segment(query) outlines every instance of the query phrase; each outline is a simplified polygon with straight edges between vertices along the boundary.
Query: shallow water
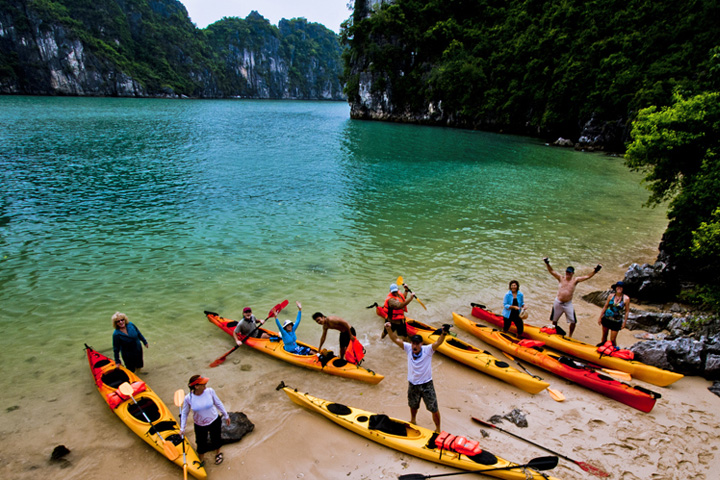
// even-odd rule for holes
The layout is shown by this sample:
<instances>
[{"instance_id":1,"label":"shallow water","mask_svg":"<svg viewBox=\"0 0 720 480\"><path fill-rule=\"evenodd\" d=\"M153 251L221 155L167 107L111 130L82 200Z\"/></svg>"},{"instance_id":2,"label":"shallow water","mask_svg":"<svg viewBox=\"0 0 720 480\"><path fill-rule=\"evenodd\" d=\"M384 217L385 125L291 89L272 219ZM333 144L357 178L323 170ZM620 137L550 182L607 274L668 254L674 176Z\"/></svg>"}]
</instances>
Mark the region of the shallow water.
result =
<instances>
[{"instance_id":1,"label":"shallow water","mask_svg":"<svg viewBox=\"0 0 720 480\"><path fill-rule=\"evenodd\" d=\"M401 274L425 302L428 313L412 305L410 314L424 321L448 321L450 311L475 300L497 307L511 277L519 280L528 302L544 309L552 300L545 293L555 284L540 260L547 255L558 270L572 263L582 275L599 261L617 272L638 256L651 256L666 224L663 210L640 208L647 197L638 175L627 171L620 158L549 147L532 139L478 132L349 120L347 104L326 102L223 101L0 97L0 349L3 353L2 403L11 410L1 413L3 444L23 448L16 436L30 429L30 440L49 428L53 437L42 436L45 447L68 432L61 426L68 417L85 426L93 419L109 429L121 428L94 392L82 348L84 342L110 355L112 313L123 310L151 342L146 354L149 384L171 401L173 391L232 346L231 340L204 319L205 308L235 319L247 304L260 316L285 297L292 303L280 318L295 318L294 300L301 300L306 314L298 336L316 345L321 333L309 316L317 310L349 319L368 346L376 344L380 323L366 306L384 299L389 284ZM251 384L268 377L295 375L317 385L328 380L319 374L301 374L273 359L245 354L253 362L241 374ZM384 365L376 359L369 367L401 374L404 365ZM214 376L230 375L228 370L212 369Z\"/></svg>"}]
</instances>

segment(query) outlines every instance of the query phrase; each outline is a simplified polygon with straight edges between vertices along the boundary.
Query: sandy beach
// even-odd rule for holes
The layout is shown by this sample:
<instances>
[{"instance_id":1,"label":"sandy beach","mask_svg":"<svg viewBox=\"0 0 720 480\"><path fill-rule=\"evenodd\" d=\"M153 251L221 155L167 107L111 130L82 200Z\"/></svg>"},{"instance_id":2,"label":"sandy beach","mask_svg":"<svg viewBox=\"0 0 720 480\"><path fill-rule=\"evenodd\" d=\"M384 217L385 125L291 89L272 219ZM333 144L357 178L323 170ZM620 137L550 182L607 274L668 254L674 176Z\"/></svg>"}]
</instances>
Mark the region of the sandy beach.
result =
<instances>
[{"instance_id":1,"label":"sandy beach","mask_svg":"<svg viewBox=\"0 0 720 480\"><path fill-rule=\"evenodd\" d=\"M143 378L172 407L173 392L187 381L185 372L199 371L206 375L229 411L244 411L256 428L240 442L224 446L225 463L206 467L210 478L217 480L243 478L278 479L394 479L405 473L441 474L453 471L371 442L291 403L284 393L274 390L280 382L322 398L404 419L409 418L406 396L406 365L403 352L387 340L380 341L381 320L369 310L357 314L363 318L358 334L368 350L365 366L384 374L386 378L376 386L298 369L253 351L239 350L222 366L211 370L207 364L231 346L230 340L208 326L197 337L194 344L182 340L170 362L153 366L153 346L146 355L150 367ZM716 414L720 399L706 389L712 382L689 376L664 389L638 381L631 382L663 394L651 413L643 413L531 366L527 367L565 395L565 402L554 402L546 391L532 395L437 354L433 359L434 379L439 399L443 430L480 440L486 450L519 464L548 453L496 430L485 429L489 435L484 439L481 427L471 421L471 415L485 420L520 408L526 414L528 428L520 428L507 421L498 426L578 461L590 463L610 473L612 479L632 480L715 479L720 468L720 431ZM77 383L26 401L5 399L0 442L0 479L62 478L67 479L159 479L182 478L182 472L126 429L99 397L90 378L81 347L73 358L63 359L77 375ZM627 265L609 267L577 289L575 301L579 322L575 337L595 344L601 332L596 322L600 309L579 299L583 294L602 289L624 274ZM409 316L430 324L451 323L451 310L470 317L470 301L485 301L491 309L498 309L501 299L492 302L476 296L429 302L427 312L413 304ZM556 291L548 282L530 291L532 313L527 323L540 325ZM573 463L562 459L551 475L568 480L594 478ZM54 446L64 444L72 451L62 462L48 462ZM497 350L460 330L458 337L504 358ZM639 331L622 331L618 340L621 347L633 344ZM431 415L421 406L417 423L432 429ZM328 340L330 348L336 348L336 337Z\"/></svg>"}]
</instances>

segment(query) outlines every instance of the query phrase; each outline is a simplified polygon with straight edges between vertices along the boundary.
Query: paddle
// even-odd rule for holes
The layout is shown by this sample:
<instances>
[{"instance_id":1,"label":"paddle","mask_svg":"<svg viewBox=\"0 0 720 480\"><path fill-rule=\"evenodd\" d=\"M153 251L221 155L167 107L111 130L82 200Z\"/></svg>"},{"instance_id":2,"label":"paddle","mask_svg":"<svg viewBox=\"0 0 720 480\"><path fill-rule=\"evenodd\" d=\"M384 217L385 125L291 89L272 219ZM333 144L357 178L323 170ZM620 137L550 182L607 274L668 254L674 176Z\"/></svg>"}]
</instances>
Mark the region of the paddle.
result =
<instances>
[{"instance_id":1,"label":"paddle","mask_svg":"<svg viewBox=\"0 0 720 480\"><path fill-rule=\"evenodd\" d=\"M545 456L547 457L540 457L530 460L527 464L521 465L516 465L504 467L481 470L457 472L442 474L428 475L415 473L411 474L399 475L398 480L422 480L431 478L467 474L479 473L482 474L495 471L517 469L531 468L540 471L549 470L555 468L558 463L558 457Z\"/></svg>"},{"instance_id":2,"label":"paddle","mask_svg":"<svg viewBox=\"0 0 720 480\"><path fill-rule=\"evenodd\" d=\"M180 415L182 415L182 408L184 401L184 392L182 389L178 389L174 395L174 404L181 409ZM185 443L184 432L181 436L183 445L183 468L184 480L187 480L187 467L186 456Z\"/></svg>"},{"instance_id":3,"label":"paddle","mask_svg":"<svg viewBox=\"0 0 720 480\"><path fill-rule=\"evenodd\" d=\"M131 398L142 414L145 419L151 426L151 430L155 427L133 396L133 388L128 382L124 382L118 387L118 391L123 395ZM179 457L179 454L174 444L165 440L156 428L155 431L160 439L166 456L169 460L173 461Z\"/></svg>"},{"instance_id":4,"label":"paddle","mask_svg":"<svg viewBox=\"0 0 720 480\"><path fill-rule=\"evenodd\" d=\"M276 315L285 308L289 304L288 300L284 300L284 301L274 306L270 311L268 315L263 322ZM224 363L227 357L242 345L237 345L210 364L210 367L216 367ZM257 325L254 330L244 337L246 339L250 336L261 327Z\"/></svg>"},{"instance_id":5,"label":"paddle","mask_svg":"<svg viewBox=\"0 0 720 480\"><path fill-rule=\"evenodd\" d=\"M408 286L404 284L403 277L399 276L397 280L397 285L402 285L407 288L410 293L414 293ZM425 305L417 295L415 295L415 300L419 303L426 311L427 309Z\"/></svg>"},{"instance_id":6,"label":"paddle","mask_svg":"<svg viewBox=\"0 0 720 480\"><path fill-rule=\"evenodd\" d=\"M553 400L558 401L556 402L561 402L565 400L565 396L559 391L548 387L547 390ZM503 355L504 355L511 360L515 361L517 365L521 367L524 372L539 380L544 380L538 376L533 374L527 370L525 366L512 356L509 354L503 351Z\"/></svg>"},{"instance_id":7,"label":"paddle","mask_svg":"<svg viewBox=\"0 0 720 480\"><path fill-rule=\"evenodd\" d=\"M608 473L594 466L581 461L577 461L570 458L531 441L513 433L505 430L493 424L481 420L475 417L471 417L473 421L485 426L495 429L531 444L535 446L574 463L585 471L590 473L599 477L609 477Z\"/></svg>"}]
</instances>

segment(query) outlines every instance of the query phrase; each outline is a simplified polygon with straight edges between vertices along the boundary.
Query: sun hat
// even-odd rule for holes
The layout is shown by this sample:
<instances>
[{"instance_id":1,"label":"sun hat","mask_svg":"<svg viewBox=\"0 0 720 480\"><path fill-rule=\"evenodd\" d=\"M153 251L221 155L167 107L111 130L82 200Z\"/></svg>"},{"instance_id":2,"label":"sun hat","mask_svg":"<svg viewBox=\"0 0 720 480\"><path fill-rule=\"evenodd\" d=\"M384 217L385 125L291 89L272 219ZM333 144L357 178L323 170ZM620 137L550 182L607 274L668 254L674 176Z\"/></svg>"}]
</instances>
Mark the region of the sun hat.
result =
<instances>
[{"instance_id":1,"label":"sun hat","mask_svg":"<svg viewBox=\"0 0 720 480\"><path fill-rule=\"evenodd\" d=\"M394 283L390 285L390 292L393 293L398 291L398 285Z\"/></svg>"},{"instance_id":2,"label":"sun hat","mask_svg":"<svg viewBox=\"0 0 720 480\"><path fill-rule=\"evenodd\" d=\"M188 386L190 387L207 384L209 380L208 378L200 376L201 375L194 375L189 379Z\"/></svg>"},{"instance_id":3,"label":"sun hat","mask_svg":"<svg viewBox=\"0 0 720 480\"><path fill-rule=\"evenodd\" d=\"M293 324L293 322L292 321L288 319L289 320L285 320L283 324L283 329L287 326Z\"/></svg>"},{"instance_id":4,"label":"sun hat","mask_svg":"<svg viewBox=\"0 0 720 480\"><path fill-rule=\"evenodd\" d=\"M616 289L618 287L623 287L624 289L624 285L625 285L623 281L619 281L612 285L613 290L614 289Z\"/></svg>"}]
</instances>

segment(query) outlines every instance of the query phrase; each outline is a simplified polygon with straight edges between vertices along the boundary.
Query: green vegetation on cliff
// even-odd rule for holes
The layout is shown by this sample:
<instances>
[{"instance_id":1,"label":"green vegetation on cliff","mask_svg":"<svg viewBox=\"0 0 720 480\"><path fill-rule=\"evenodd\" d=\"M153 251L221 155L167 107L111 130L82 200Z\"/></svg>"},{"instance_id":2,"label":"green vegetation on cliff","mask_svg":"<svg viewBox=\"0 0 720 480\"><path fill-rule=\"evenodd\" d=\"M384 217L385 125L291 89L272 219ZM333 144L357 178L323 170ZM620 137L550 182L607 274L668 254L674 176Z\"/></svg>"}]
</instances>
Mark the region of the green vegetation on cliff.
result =
<instances>
[{"instance_id":1,"label":"green vegetation on cliff","mask_svg":"<svg viewBox=\"0 0 720 480\"><path fill-rule=\"evenodd\" d=\"M193 25L184 6L175 0L0 0L0 90L9 93L53 94L66 92L53 91L50 69L72 71L74 62L83 62L81 68L98 73L103 80L92 84L80 75L66 77L80 85L76 90L95 95L121 94L112 90L112 80L120 73L137 82L147 95L182 95L202 97L255 96L266 98L340 98L341 48L338 35L319 24L309 23L304 19L282 20L277 28L255 11L245 19L225 18L201 31ZM250 72L244 62L249 56L264 67ZM67 55L74 49L81 44L81 55Z\"/></svg>"},{"instance_id":2,"label":"green vegetation on cliff","mask_svg":"<svg viewBox=\"0 0 720 480\"><path fill-rule=\"evenodd\" d=\"M711 51L720 41L720 4L713 0L691 0L686 2L638 0L394 0L376 7L368 17L368 0L356 0L356 14L342 35L350 50L346 57L347 93L351 103L360 103L359 74L368 71L374 78L370 93L390 92L393 111L423 116L431 103L441 107L438 123L450 122L459 126L546 134L550 139L560 134L577 138L583 124L593 117L607 121L627 122L642 108L652 105L668 105L676 88L685 93L697 93L719 87L718 77L711 74Z\"/></svg>"}]
</instances>

